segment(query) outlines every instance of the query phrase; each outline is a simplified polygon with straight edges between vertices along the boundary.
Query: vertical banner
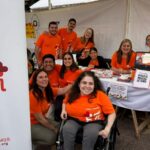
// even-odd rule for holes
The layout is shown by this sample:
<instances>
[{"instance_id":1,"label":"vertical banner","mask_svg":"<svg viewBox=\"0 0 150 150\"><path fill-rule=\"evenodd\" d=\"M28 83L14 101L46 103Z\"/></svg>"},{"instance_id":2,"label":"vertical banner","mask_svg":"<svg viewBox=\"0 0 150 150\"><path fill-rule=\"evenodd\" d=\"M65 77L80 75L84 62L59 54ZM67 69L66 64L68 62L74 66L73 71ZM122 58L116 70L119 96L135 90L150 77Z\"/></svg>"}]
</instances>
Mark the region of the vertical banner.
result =
<instances>
[{"instance_id":1,"label":"vertical banner","mask_svg":"<svg viewBox=\"0 0 150 150\"><path fill-rule=\"evenodd\" d=\"M31 150L30 122L29 117L29 106L28 87L27 64L26 47L25 24L25 19L24 0L5 0L0 2L1 7L0 12L1 23L0 32L0 44L1 42L0 51L0 150Z\"/></svg>"}]
</instances>

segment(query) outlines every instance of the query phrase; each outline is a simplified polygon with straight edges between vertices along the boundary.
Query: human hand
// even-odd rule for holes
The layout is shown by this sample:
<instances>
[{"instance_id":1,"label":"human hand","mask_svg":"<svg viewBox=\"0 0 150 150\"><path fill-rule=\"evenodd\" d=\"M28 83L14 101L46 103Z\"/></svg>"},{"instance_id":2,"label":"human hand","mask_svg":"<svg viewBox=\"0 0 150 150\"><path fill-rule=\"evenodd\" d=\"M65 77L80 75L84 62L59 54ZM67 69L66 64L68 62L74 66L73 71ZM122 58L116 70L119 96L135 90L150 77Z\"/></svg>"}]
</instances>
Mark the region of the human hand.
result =
<instances>
[{"instance_id":1,"label":"human hand","mask_svg":"<svg viewBox=\"0 0 150 150\"><path fill-rule=\"evenodd\" d=\"M61 118L64 120L68 119L67 118L67 112L64 110L62 110L61 114Z\"/></svg>"},{"instance_id":2,"label":"human hand","mask_svg":"<svg viewBox=\"0 0 150 150\"><path fill-rule=\"evenodd\" d=\"M100 131L99 134L99 135L103 137L104 139L108 137L110 130L110 129L106 127L106 128Z\"/></svg>"},{"instance_id":3,"label":"human hand","mask_svg":"<svg viewBox=\"0 0 150 150\"><path fill-rule=\"evenodd\" d=\"M94 69L94 65L90 64L89 63L88 68L92 69L93 67Z\"/></svg>"}]
</instances>

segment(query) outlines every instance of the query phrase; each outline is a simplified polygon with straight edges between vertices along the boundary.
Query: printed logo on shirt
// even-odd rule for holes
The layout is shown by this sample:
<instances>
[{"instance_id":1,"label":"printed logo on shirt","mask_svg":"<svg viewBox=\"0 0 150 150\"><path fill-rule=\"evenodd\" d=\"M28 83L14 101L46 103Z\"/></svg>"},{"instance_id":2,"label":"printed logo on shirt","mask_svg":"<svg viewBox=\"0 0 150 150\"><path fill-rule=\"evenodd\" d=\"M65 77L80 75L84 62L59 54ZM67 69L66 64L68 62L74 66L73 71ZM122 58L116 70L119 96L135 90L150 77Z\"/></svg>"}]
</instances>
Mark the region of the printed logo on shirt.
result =
<instances>
[{"instance_id":1,"label":"printed logo on shirt","mask_svg":"<svg viewBox=\"0 0 150 150\"><path fill-rule=\"evenodd\" d=\"M102 113L99 107L94 107L96 108L88 108L85 114L86 123L87 122L96 121L97 120L101 120L102 118Z\"/></svg>"}]
</instances>

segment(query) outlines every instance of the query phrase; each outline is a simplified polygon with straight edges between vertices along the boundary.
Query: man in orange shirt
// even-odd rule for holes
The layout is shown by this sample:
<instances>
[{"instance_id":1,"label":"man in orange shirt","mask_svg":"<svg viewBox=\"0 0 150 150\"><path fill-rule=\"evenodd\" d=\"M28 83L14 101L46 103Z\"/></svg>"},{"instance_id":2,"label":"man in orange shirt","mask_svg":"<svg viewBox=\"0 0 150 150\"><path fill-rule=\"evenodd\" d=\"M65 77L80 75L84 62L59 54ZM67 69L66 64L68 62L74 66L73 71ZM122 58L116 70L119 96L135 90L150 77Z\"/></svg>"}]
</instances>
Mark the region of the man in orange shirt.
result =
<instances>
[{"instance_id":1,"label":"man in orange shirt","mask_svg":"<svg viewBox=\"0 0 150 150\"><path fill-rule=\"evenodd\" d=\"M68 22L68 27L64 28L60 28L58 31L58 33L61 37L62 41L62 54L63 54L68 51L69 51L71 52L73 47L71 46L73 46L75 41L76 41L77 37L77 35L75 31L74 30L75 26L76 28L76 20L74 18L70 18Z\"/></svg>"},{"instance_id":2,"label":"man in orange shirt","mask_svg":"<svg viewBox=\"0 0 150 150\"><path fill-rule=\"evenodd\" d=\"M45 71L47 72L48 76L51 86L52 87L59 87L60 83L59 85L59 71L61 67L60 65L56 65L55 63L55 59L53 55L49 54L46 54L42 59L42 65ZM29 82L30 84L32 81L33 75L32 75Z\"/></svg>"},{"instance_id":3,"label":"man in orange shirt","mask_svg":"<svg viewBox=\"0 0 150 150\"><path fill-rule=\"evenodd\" d=\"M58 27L58 23L53 21L49 23L49 30L48 34L41 34L35 44L35 54L38 61L38 64L41 65L41 61L43 56L46 54L51 54L55 56L55 58L56 58L60 57L61 53L61 38L57 33Z\"/></svg>"}]
</instances>

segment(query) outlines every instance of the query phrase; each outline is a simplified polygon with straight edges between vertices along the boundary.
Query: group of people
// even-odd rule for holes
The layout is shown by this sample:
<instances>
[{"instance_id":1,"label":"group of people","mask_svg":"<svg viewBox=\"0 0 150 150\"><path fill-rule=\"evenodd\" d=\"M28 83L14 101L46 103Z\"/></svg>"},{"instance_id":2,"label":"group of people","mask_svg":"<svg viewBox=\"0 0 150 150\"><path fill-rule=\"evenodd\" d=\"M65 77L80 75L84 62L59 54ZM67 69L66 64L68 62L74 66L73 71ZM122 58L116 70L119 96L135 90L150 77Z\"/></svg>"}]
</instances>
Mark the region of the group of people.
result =
<instances>
[{"instance_id":1,"label":"group of people","mask_svg":"<svg viewBox=\"0 0 150 150\"><path fill-rule=\"evenodd\" d=\"M72 17L68 22L68 27L64 28L58 29L58 23L53 21L49 23L48 32L46 31L40 35L35 44L35 54L38 61L39 69L35 70L32 74L29 81L30 89L29 88L30 106L31 130L32 140L39 140L44 142L47 144L52 145L51 150L55 144L55 143L59 127L59 123L54 119L47 118L47 111L58 102L63 105L60 106L61 114L59 112L61 119L65 119L66 122L63 128L64 148L66 150L73 150L77 131L82 127L84 131L83 135L82 150L93 150L98 134L105 138L108 136L116 116L115 111L108 96L107 96L102 87L100 80L95 76L94 72L89 71L89 69L102 68L108 69L109 67L102 56L98 56L98 50L94 46L94 30L91 28L86 29L85 34L79 38L74 30L76 26L76 20ZM129 74L134 67L136 55L132 48L132 42L128 39L124 39L121 43L118 50L113 55L111 61L111 68L115 74ZM55 59L60 58L63 60L62 66L55 64ZM108 118L106 126L103 129L102 122L104 119L106 114ZM148 35L146 39L146 45L150 48L150 35ZM73 53L77 53L78 66L74 60ZM85 66L88 68L87 70L83 70L79 69L78 65ZM61 100L57 97L61 95L63 98Z\"/></svg>"},{"instance_id":2,"label":"group of people","mask_svg":"<svg viewBox=\"0 0 150 150\"><path fill-rule=\"evenodd\" d=\"M29 94L30 100L30 109L31 131L32 141L41 141L46 144L51 145L51 149L55 149L55 145L58 129L59 131L59 122L57 122L53 119L49 118L47 114L49 109L54 105L56 96L66 94L64 100L63 100L61 116L62 119L67 119L64 128L63 126L64 148L65 150L69 150L74 149L74 145L76 134L79 128L83 127L84 129L83 142L82 146L84 150L93 150L96 140L99 134L105 138L107 137L113 124L115 117L115 112L110 100L103 90L99 79L95 76L94 72L88 71L82 71L72 85L70 84L62 88L58 87L51 87L51 80L49 80L48 72L43 69L37 69L33 74L31 83L30 84L30 90ZM108 115L108 119L107 124L103 130L102 121L105 120L105 115Z\"/></svg>"},{"instance_id":3,"label":"group of people","mask_svg":"<svg viewBox=\"0 0 150 150\"><path fill-rule=\"evenodd\" d=\"M72 144L73 145L76 132L83 124L85 129L86 138L85 138L85 144L83 144L83 149L87 149L87 142L88 144L89 150L92 150L98 136L98 135L102 135L105 139L107 137L110 131L112 125L115 118L115 112L113 107L108 97L103 90L100 82L93 72L89 71L84 71L80 69L74 61L73 56L70 52L66 52L63 56L63 62L62 66L55 64L55 57L50 54L46 54L42 59L42 63L40 68L34 71L30 78L29 83L30 87L29 91L30 103L30 109L31 131L32 141L41 141L46 144L51 145L51 149L55 149L55 144L60 124L55 119L49 118L47 114L51 108L51 107L55 106L56 101L59 101L58 96L63 95L64 100L61 103L63 107L62 111L60 115L62 119L67 119L66 123L63 130L64 140L64 150L70 149L71 146L73 150ZM103 131L101 122L105 119L104 115L108 115L108 123ZM69 124L71 119L74 123L74 119L77 120L78 127L74 126L74 124ZM65 134L70 134L71 137L74 136L69 143L71 143L70 147L67 143L68 141L68 135ZM68 99L71 93L71 98L74 97L73 101ZM75 108L70 108L71 113L67 110L70 106ZM75 131L71 133L67 133L67 130ZM92 127L94 130L87 130ZM66 126L70 126L71 130ZM90 133L86 131L92 131ZM91 141L89 144L89 140ZM75 128L75 130L72 129Z\"/></svg>"},{"instance_id":4,"label":"group of people","mask_svg":"<svg viewBox=\"0 0 150 150\"><path fill-rule=\"evenodd\" d=\"M48 30L48 32L46 31L41 34L37 40L35 44L35 54L39 64L41 64L42 57L46 54L50 54L54 55L55 58L62 58L63 54L66 52L79 52L83 49L88 50L93 47L94 47L94 30L91 28L86 29L86 30L83 36L79 37L77 37L77 33L74 30L76 26L76 19L72 18L70 18L68 22L68 26L63 28L60 28L58 31L58 22L53 21L49 23Z\"/></svg>"}]
</instances>

